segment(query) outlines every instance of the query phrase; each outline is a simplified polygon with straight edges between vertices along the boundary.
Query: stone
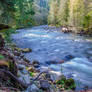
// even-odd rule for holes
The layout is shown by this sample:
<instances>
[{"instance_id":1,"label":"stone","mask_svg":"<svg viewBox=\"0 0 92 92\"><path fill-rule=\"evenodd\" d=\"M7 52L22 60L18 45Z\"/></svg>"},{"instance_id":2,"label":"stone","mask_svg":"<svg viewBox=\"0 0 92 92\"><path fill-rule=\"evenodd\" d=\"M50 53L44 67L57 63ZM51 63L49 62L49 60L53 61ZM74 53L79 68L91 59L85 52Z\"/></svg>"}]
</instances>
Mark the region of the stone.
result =
<instances>
[{"instance_id":1,"label":"stone","mask_svg":"<svg viewBox=\"0 0 92 92\"><path fill-rule=\"evenodd\" d=\"M30 84L30 80L31 78L28 72L25 73L25 74L20 71L18 71L19 81L20 79L23 83L28 84Z\"/></svg>"},{"instance_id":2,"label":"stone","mask_svg":"<svg viewBox=\"0 0 92 92\"><path fill-rule=\"evenodd\" d=\"M61 64L65 62L64 60L61 60L57 63L60 64Z\"/></svg>"},{"instance_id":3,"label":"stone","mask_svg":"<svg viewBox=\"0 0 92 92\"><path fill-rule=\"evenodd\" d=\"M40 92L40 89L34 84L33 84L29 86L25 92Z\"/></svg>"},{"instance_id":4,"label":"stone","mask_svg":"<svg viewBox=\"0 0 92 92\"><path fill-rule=\"evenodd\" d=\"M50 65L51 64L57 64L59 62L57 61L46 61L46 64Z\"/></svg>"},{"instance_id":5,"label":"stone","mask_svg":"<svg viewBox=\"0 0 92 92\"><path fill-rule=\"evenodd\" d=\"M31 67L27 67L29 68L27 70L31 72L35 72L35 68Z\"/></svg>"},{"instance_id":6,"label":"stone","mask_svg":"<svg viewBox=\"0 0 92 92\"><path fill-rule=\"evenodd\" d=\"M22 58L24 58L24 55L22 54L19 56Z\"/></svg>"},{"instance_id":7,"label":"stone","mask_svg":"<svg viewBox=\"0 0 92 92\"><path fill-rule=\"evenodd\" d=\"M12 52L15 54L13 55L20 56L21 54L21 53L17 51Z\"/></svg>"},{"instance_id":8,"label":"stone","mask_svg":"<svg viewBox=\"0 0 92 92\"><path fill-rule=\"evenodd\" d=\"M40 67L40 63L39 62L35 60L35 61L32 62L32 65L36 68Z\"/></svg>"},{"instance_id":9,"label":"stone","mask_svg":"<svg viewBox=\"0 0 92 92\"><path fill-rule=\"evenodd\" d=\"M28 71L26 69L24 69L20 72L23 73L24 75L28 74Z\"/></svg>"},{"instance_id":10,"label":"stone","mask_svg":"<svg viewBox=\"0 0 92 92\"><path fill-rule=\"evenodd\" d=\"M24 53L28 53L33 51L29 48L26 48L21 51Z\"/></svg>"},{"instance_id":11,"label":"stone","mask_svg":"<svg viewBox=\"0 0 92 92\"><path fill-rule=\"evenodd\" d=\"M40 89L45 90L46 90L50 89L50 85L51 86L49 82L46 80L40 80Z\"/></svg>"},{"instance_id":12,"label":"stone","mask_svg":"<svg viewBox=\"0 0 92 92\"><path fill-rule=\"evenodd\" d=\"M55 81L60 79L62 75L60 72L51 71L50 74L50 80L51 78L52 82L56 82Z\"/></svg>"},{"instance_id":13,"label":"stone","mask_svg":"<svg viewBox=\"0 0 92 92\"><path fill-rule=\"evenodd\" d=\"M28 58L23 57L23 59L25 62L30 63L30 60L26 59Z\"/></svg>"},{"instance_id":14,"label":"stone","mask_svg":"<svg viewBox=\"0 0 92 92\"><path fill-rule=\"evenodd\" d=\"M18 64L17 67L19 70L22 70L26 68L25 65Z\"/></svg>"},{"instance_id":15,"label":"stone","mask_svg":"<svg viewBox=\"0 0 92 92\"><path fill-rule=\"evenodd\" d=\"M64 57L65 62L66 61L71 61L69 60L76 58L72 55L68 55Z\"/></svg>"}]
</instances>

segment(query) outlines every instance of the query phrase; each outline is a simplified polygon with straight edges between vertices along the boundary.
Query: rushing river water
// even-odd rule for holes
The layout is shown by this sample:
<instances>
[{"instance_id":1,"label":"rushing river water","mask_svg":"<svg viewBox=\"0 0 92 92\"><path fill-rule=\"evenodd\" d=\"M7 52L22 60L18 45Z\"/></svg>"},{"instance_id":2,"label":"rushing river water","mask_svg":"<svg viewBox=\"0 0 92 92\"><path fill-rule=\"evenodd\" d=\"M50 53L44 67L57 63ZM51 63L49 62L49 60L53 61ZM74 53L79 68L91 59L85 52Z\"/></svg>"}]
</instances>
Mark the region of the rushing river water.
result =
<instances>
[{"instance_id":1,"label":"rushing river water","mask_svg":"<svg viewBox=\"0 0 92 92\"><path fill-rule=\"evenodd\" d=\"M54 70L54 71L58 71L61 72L61 67L62 69L63 74L67 76L68 77L72 77L76 82L79 89L84 88L82 87L87 86L92 87L92 62L91 64L92 58L92 42L91 38L84 37L80 36L77 36L73 34L65 34L61 32L59 28L44 26L37 26L32 28L16 30L19 32L17 34L13 34L12 37L14 41L17 45L18 47L23 48L31 48L32 50L32 52L30 53L26 53L25 55L30 61L35 60L39 61L41 64L41 66L46 66ZM47 62L55 61L57 62L63 60L64 60L67 55L71 55L75 57L74 58L70 60L65 60L65 63L61 64L47 64Z\"/></svg>"}]
</instances>

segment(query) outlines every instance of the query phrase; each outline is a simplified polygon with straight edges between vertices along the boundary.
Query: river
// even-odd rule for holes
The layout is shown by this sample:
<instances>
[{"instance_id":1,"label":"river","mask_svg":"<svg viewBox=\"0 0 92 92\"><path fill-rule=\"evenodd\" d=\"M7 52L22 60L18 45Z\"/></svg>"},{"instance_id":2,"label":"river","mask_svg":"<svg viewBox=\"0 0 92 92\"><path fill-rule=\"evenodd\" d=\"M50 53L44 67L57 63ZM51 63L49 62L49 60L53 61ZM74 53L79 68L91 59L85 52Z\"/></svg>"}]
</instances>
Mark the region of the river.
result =
<instances>
[{"instance_id":1,"label":"river","mask_svg":"<svg viewBox=\"0 0 92 92\"><path fill-rule=\"evenodd\" d=\"M90 37L85 37L72 34L65 34L61 32L60 28L53 27L49 27L46 25L42 25L44 26L38 26L30 28L21 29L17 30L18 33L12 35L13 40L16 44L18 47L23 48L31 48L32 50L32 52L30 53L26 53L25 56L26 57L31 61L36 60L40 62L41 66L44 66L52 69L57 72L61 72L61 68L62 69L62 73L67 77L72 78L76 81L76 84L78 89L82 89L85 86L89 86L87 87L92 88L92 41ZM52 64L48 62L54 61L59 62L57 61L62 61L60 60L64 60L66 61L62 64ZM67 61L65 57L70 55L74 57L74 58L68 60Z\"/></svg>"}]
</instances>

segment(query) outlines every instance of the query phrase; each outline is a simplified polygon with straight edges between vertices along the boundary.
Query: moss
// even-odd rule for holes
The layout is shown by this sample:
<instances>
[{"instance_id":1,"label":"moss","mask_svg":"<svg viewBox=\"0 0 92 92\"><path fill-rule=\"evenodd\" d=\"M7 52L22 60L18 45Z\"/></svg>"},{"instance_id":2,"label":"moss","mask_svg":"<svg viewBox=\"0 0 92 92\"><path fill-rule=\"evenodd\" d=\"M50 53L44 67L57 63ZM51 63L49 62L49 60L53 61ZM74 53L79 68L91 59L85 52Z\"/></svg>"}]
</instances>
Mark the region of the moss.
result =
<instances>
[{"instance_id":1,"label":"moss","mask_svg":"<svg viewBox=\"0 0 92 92\"><path fill-rule=\"evenodd\" d=\"M62 76L61 79L56 82L57 86L58 86L65 89L70 90L68 89L72 90L70 89L74 90L76 87L74 80L72 78L68 79L67 80L65 76Z\"/></svg>"}]
</instances>

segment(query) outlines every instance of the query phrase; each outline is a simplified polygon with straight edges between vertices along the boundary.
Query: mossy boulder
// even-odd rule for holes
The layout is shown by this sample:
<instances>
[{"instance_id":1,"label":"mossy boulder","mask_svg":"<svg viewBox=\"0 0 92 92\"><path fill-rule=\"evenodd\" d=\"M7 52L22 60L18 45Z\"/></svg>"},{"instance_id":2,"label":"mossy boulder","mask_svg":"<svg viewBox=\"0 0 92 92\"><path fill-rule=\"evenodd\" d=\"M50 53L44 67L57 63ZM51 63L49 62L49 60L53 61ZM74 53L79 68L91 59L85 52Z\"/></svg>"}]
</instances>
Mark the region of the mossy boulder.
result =
<instances>
[{"instance_id":1,"label":"mossy boulder","mask_svg":"<svg viewBox=\"0 0 92 92\"><path fill-rule=\"evenodd\" d=\"M27 53L32 52L32 49L28 48L26 48L22 50L23 53Z\"/></svg>"}]
</instances>

